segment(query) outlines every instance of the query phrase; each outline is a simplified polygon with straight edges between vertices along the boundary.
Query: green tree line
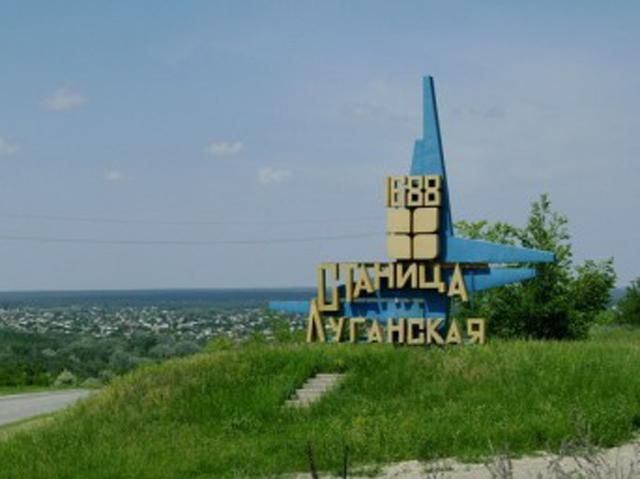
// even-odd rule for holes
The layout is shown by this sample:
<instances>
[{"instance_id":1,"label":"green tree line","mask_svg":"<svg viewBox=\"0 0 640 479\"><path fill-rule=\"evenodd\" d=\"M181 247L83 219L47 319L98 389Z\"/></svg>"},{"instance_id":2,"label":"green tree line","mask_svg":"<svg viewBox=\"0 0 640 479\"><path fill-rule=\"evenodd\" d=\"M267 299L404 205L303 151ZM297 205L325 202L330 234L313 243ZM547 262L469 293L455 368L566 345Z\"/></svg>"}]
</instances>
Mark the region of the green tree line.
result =
<instances>
[{"instance_id":1,"label":"green tree line","mask_svg":"<svg viewBox=\"0 0 640 479\"><path fill-rule=\"evenodd\" d=\"M90 379L93 384L103 384L109 382L113 376L125 373L140 365L175 357L189 355L201 350L202 345L189 340L177 340L171 337L150 333L137 333L127 337L101 338L74 336L49 335L0 330L0 386L18 387L27 386L53 386L62 373L63 384L71 385Z\"/></svg>"},{"instance_id":2,"label":"green tree line","mask_svg":"<svg viewBox=\"0 0 640 479\"><path fill-rule=\"evenodd\" d=\"M498 337L552 339L577 339L586 337L591 327L610 305L610 293L615 284L616 276L612 258L586 260L579 264L574 264L567 216L553 210L549 196L543 195L532 204L527 222L523 228L504 222L490 223L486 221L461 221L455 224L457 234L463 237L549 251L555 253L555 263L527 265L537 270L536 278L528 281L474 294L470 304L456 304L458 314L465 316L479 316L487 318L490 334ZM638 319L640 304L640 280L638 280L624 298L616 319L622 323L635 314Z\"/></svg>"},{"instance_id":3,"label":"green tree line","mask_svg":"<svg viewBox=\"0 0 640 479\"><path fill-rule=\"evenodd\" d=\"M567 217L555 211L547 194L533 202L526 224L521 228L505 222L461 221L455 225L458 236L550 251L555 254L556 262L528 265L537 270L537 276L531 280L473 294L469 303L455 303L454 314L458 317L484 317L488 320L489 335L494 337L550 339L580 339L586 337L594 324L604 321L640 326L640 278L633 282L617 305L611 305L610 292L617 281L612 258L586 260L578 264L574 264ZM49 386L57 381L67 384L90 380L96 383L106 383L115 375L126 373L139 365L194 353L202 349L202 344L150 332L140 332L132 335L98 339L91 336L61 336L0 330L0 386ZM289 321L273 325L277 341L290 341L297 336L289 330ZM216 349L224 345L224 341L213 341L210 346Z\"/></svg>"}]
</instances>

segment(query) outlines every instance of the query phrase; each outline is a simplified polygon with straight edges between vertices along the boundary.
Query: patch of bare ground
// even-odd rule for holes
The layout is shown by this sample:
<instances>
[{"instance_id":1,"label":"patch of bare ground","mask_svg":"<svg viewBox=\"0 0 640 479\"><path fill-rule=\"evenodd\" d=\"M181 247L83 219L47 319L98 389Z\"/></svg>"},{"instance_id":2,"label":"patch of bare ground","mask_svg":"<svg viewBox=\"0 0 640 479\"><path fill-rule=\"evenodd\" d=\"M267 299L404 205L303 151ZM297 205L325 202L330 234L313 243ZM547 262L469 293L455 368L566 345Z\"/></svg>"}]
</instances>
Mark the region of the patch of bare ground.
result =
<instances>
[{"instance_id":1,"label":"patch of bare ground","mask_svg":"<svg viewBox=\"0 0 640 479\"><path fill-rule=\"evenodd\" d=\"M292 479L315 478L339 478L418 479L635 479L640 478L640 439L622 446L608 449L598 449L589 442L573 443L566 443L558 454L542 453L538 455L515 458L506 453L495 454L483 464L471 464L449 459L441 459L428 462L407 461L381 466L360 467L350 472L346 466L341 475L325 475L312 469L309 473L287 476Z\"/></svg>"}]
</instances>

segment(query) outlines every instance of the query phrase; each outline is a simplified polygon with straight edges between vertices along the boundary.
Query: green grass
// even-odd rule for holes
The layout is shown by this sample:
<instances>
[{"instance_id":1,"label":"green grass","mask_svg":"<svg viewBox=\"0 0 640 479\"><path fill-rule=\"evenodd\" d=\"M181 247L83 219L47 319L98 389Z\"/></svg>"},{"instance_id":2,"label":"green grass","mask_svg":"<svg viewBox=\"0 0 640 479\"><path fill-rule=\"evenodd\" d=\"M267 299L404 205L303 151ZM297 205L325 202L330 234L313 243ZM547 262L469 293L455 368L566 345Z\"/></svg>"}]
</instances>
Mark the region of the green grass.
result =
<instances>
[{"instance_id":1,"label":"green grass","mask_svg":"<svg viewBox=\"0 0 640 479\"><path fill-rule=\"evenodd\" d=\"M7 440L18 432L27 431L47 424L53 420L53 414L45 414L43 415L37 416L3 425L0 426L0 441Z\"/></svg>"},{"instance_id":2,"label":"green grass","mask_svg":"<svg viewBox=\"0 0 640 479\"><path fill-rule=\"evenodd\" d=\"M28 393L35 392L49 391L55 388L40 386L18 386L14 387L4 386L0 386L0 396L7 395Z\"/></svg>"},{"instance_id":3,"label":"green grass","mask_svg":"<svg viewBox=\"0 0 640 479\"><path fill-rule=\"evenodd\" d=\"M86 388L80 384L75 386L60 386L56 387L52 386L47 387L45 386L0 386L0 396L19 394L62 391L67 389Z\"/></svg>"},{"instance_id":4,"label":"green grass","mask_svg":"<svg viewBox=\"0 0 640 479\"><path fill-rule=\"evenodd\" d=\"M10 439L0 442L0 477L59 478L210 478L276 474L307 470L305 449L309 440L314 445L319 469L338 471L345 443L350 446L354 463L363 464L454 456L469 460L486 456L492 448L507 447L516 454L556 448L576 431L576 423L588 421L597 444L609 446L631 439L640 427L640 332L599 331L593 340L582 342L494 342L486 346L427 350L381 346L319 345L247 346L237 350L215 352L144 368L128 375L39 428L15 433ZM282 409L281 404L312 372L346 371L346 380L317 405L301 411Z\"/></svg>"}]
</instances>

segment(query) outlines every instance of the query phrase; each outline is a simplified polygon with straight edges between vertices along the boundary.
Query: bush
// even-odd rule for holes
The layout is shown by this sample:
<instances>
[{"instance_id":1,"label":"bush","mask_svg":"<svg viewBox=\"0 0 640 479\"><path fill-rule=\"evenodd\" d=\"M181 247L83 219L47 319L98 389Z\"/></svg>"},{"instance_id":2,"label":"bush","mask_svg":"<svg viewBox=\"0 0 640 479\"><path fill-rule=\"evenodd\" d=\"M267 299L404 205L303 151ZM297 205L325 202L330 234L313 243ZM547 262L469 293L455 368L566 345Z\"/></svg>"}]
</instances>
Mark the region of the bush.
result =
<instances>
[{"instance_id":1,"label":"bush","mask_svg":"<svg viewBox=\"0 0 640 479\"><path fill-rule=\"evenodd\" d=\"M461 236L554 252L555 258L554 263L532 264L537 272L536 277L529 281L479 293L473 297L470 305L458 305L458 314L464 317L474 316L487 317L490 334L502 337L516 337L550 339L573 339L586 337L590 328L596 321L600 313L606 310L610 299L609 294L616 278L612 259L600 261L588 260L574 268L572 262L572 254L567 217L551 210L551 203L547 195L543 195L532 206L527 224L523 229L504 223L489 224L485 221L471 223L463 221L456 224L456 229Z\"/></svg>"},{"instance_id":2,"label":"bush","mask_svg":"<svg viewBox=\"0 0 640 479\"><path fill-rule=\"evenodd\" d=\"M277 343L287 343L304 342L305 336L305 331L301 329L294 329L291 325L291 317L276 316L272 321L273 334Z\"/></svg>"},{"instance_id":3,"label":"bush","mask_svg":"<svg viewBox=\"0 0 640 479\"><path fill-rule=\"evenodd\" d=\"M58 375L54 383L54 387L73 386L77 384L77 379L76 375L69 370L65 369Z\"/></svg>"},{"instance_id":4,"label":"bush","mask_svg":"<svg viewBox=\"0 0 640 479\"><path fill-rule=\"evenodd\" d=\"M200 351L201 347L196 343L192 341L184 340L177 343L175 347L175 354L178 356L186 356L194 354Z\"/></svg>"},{"instance_id":5,"label":"bush","mask_svg":"<svg viewBox=\"0 0 640 479\"><path fill-rule=\"evenodd\" d=\"M226 336L221 335L213 338L208 342L206 347L206 351L213 352L230 350L234 348L234 343L231 339Z\"/></svg>"},{"instance_id":6,"label":"bush","mask_svg":"<svg viewBox=\"0 0 640 479\"><path fill-rule=\"evenodd\" d=\"M596 315L595 325L602 326L610 326L614 324L617 320L617 316L612 309L608 309L600 312Z\"/></svg>"},{"instance_id":7,"label":"bush","mask_svg":"<svg viewBox=\"0 0 640 479\"><path fill-rule=\"evenodd\" d=\"M119 374L123 374L134 368L136 364L135 358L130 354L124 351L120 350L116 350L109 358L109 364L112 370Z\"/></svg>"},{"instance_id":8,"label":"bush","mask_svg":"<svg viewBox=\"0 0 640 479\"><path fill-rule=\"evenodd\" d=\"M94 389L100 388L103 385L100 380L94 377L90 377L83 381L81 385L83 388Z\"/></svg>"},{"instance_id":9,"label":"bush","mask_svg":"<svg viewBox=\"0 0 640 479\"><path fill-rule=\"evenodd\" d=\"M175 354L174 348L168 344L161 343L156 345L149 350L149 355L154 358L159 359L167 359L173 357Z\"/></svg>"},{"instance_id":10,"label":"bush","mask_svg":"<svg viewBox=\"0 0 640 479\"><path fill-rule=\"evenodd\" d=\"M103 384L107 384L111 382L115 376L115 375L112 370L105 369L107 370L101 370L98 375L99 381Z\"/></svg>"},{"instance_id":11,"label":"bush","mask_svg":"<svg viewBox=\"0 0 640 479\"><path fill-rule=\"evenodd\" d=\"M640 326L640 278L638 278L632 282L630 286L626 288L625 294L618 304L618 319L620 323L632 325Z\"/></svg>"}]
</instances>

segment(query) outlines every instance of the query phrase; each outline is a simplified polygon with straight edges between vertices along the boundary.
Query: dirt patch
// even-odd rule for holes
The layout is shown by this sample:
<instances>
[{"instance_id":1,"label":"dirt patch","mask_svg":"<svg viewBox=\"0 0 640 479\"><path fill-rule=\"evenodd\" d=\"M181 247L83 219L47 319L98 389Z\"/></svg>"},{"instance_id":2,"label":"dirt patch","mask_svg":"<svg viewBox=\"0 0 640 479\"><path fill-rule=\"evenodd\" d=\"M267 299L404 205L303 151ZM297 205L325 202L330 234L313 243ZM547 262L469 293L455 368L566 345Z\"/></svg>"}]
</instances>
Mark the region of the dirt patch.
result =
<instances>
[{"instance_id":1,"label":"dirt patch","mask_svg":"<svg viewBox=\"0 0 640 479\"><path fill-rule=\"evenodd\" d=\"M428 463L417 461L408 461L382 466L356 468L348 478L409 479L558 479L581 478L614 478L627 479L640 478L640 440L619 447L603 450L588 448L560 455L544 454L537 456L512 459L506 456L496 456L485 464L467 464L452 460L441 460ZM296 479L310 478L309 473L291 476ZM336 478L331 476L320 473L319 478Z\"/></svg>"}]
</instances>

